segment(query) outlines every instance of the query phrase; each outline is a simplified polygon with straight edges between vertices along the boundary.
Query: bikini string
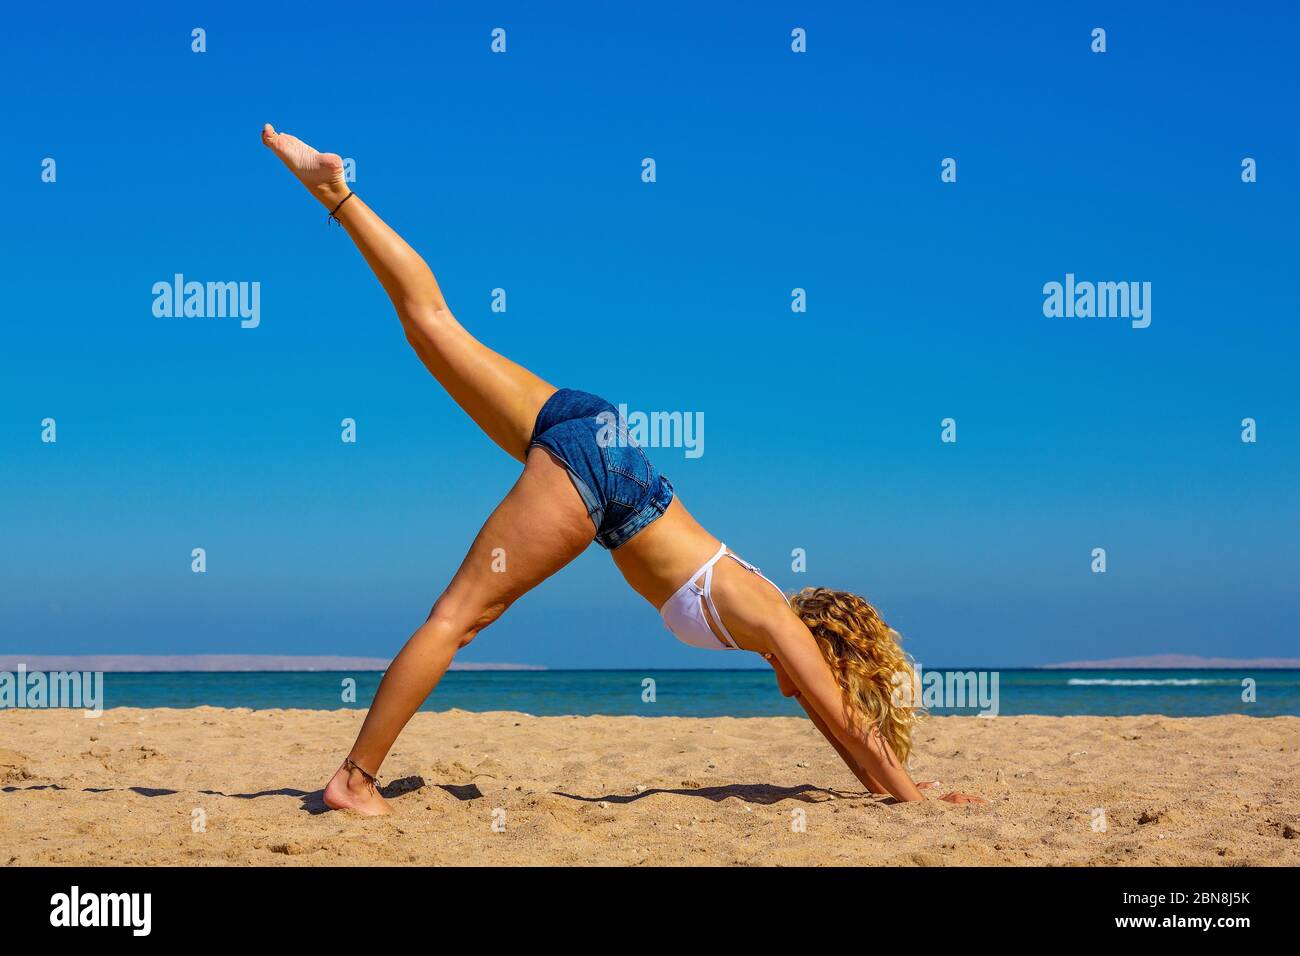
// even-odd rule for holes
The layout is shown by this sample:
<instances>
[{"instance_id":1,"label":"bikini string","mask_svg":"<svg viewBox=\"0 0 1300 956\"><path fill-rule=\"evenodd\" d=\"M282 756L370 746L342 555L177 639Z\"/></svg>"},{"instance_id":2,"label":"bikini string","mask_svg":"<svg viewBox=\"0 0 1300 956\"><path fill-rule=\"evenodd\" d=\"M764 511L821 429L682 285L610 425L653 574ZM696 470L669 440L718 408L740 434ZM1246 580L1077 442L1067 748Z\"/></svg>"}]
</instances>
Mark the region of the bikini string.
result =
<instances>
[{"instance_id":1,"label":"bikini string","mask_svg":"<svg viewBox=\"0 0 1300 956\"><path fill-rule=\"evenodd\" d=\"M341 223L336 214L343 204L347 202L356 193L349 191L348 195L343 198L334 208L329 214L327 218L327 225L331 223Z\"/></svg>"}]
</instances>

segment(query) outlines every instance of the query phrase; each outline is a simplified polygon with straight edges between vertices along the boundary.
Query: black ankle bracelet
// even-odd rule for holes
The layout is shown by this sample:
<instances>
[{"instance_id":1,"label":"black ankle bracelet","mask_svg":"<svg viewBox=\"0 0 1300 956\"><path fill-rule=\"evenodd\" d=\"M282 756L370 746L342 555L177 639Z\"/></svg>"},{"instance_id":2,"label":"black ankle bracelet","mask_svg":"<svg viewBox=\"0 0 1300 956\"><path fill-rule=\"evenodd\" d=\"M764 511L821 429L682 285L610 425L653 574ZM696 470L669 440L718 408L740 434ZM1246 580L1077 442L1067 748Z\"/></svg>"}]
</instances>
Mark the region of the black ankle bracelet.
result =
<instances>
[{"instance_id":1,"label":"black ankle bracelet","mask_svg":"<svg viewBox=\"0 0 1300 956\"><path fill-rule=\"evenodd\" d=\"M328 215L327 220L327 225L333 222L341 224L336 215L338 211L344 203L354 195L354 191L349 191L348 195L341 200Z\"/></svg>"},{"instance_id":2,"label":"black ankle bracelet","mask_svg":"<svg viewBox=\"0 0 1300 956\"><path fill-rule=\"evenodd\" d=\"M355 770L360 773L370 789L378 791L379 785L376 776L363 769L349 756L345 758L344 765L349 771Z\"/></svg>"}]
</instances>

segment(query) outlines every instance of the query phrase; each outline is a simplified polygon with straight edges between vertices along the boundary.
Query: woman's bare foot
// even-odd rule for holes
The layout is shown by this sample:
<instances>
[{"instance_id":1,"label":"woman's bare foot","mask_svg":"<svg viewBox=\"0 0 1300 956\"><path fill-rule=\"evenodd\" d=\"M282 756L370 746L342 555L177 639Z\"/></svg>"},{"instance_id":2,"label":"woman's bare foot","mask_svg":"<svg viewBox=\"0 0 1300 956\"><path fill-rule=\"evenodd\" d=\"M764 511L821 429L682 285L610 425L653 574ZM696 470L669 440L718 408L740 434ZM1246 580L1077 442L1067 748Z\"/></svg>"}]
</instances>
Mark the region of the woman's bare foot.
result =
<instances>
[{"instance_id":1,"label":"woman's bare foot","mask_svg":"<svg viewBox=\"0 0 1300 956\"><path fill-rule=\"evenodd\" d=\"M332 153L321 153L295 137L286 133L279 133L268 123L263 126L262 142L275 153L313 195L331 210L350 192L344 178L343 160L339 155Z\"/></svg>"},{"instance_id":2,"label":"woman's bare foot","mask_svg":"<svg viewBox=\"0 0 1300 956\"><path fill-rule=\"evenodd\" d=\"M366 816L377 816L392 812L384 799L359 770L347 768L346 764L339 768L324 790L323 798L325 805L334 810L350 809Z\"/></svg>"}]
</instances>

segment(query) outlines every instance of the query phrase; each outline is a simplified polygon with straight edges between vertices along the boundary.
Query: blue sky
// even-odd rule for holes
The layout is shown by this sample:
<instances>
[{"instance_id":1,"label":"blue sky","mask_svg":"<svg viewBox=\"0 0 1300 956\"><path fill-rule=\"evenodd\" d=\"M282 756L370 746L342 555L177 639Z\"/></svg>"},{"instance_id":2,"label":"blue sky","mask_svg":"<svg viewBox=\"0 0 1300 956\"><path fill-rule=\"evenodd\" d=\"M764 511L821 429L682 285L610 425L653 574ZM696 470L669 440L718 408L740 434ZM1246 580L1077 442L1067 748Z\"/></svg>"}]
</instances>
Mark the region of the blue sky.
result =
<instances>
[{"instance_id":1,"label":"blue sky","mask_svg":"<svg viewBox=\"0 0 1300 956\"><path fill-rule=\"evenodd\" d=\"M661 448L654 457L698 518L787 589L815 583L859 591L876 603L924 665L1009 665L1164 652L1241 656L1296 654L1300 533L1295 271L1297 251L1295 13L1276 3L1239 16L1207 4L906 5L901 9L842 4L405 4L381 15L363 5L163 4L114 11L25 5L9 13L0 62L6 96L3 350L0 365L0 652L392 654L419 623L517 470L451 403L410 353L382 292L348 242L257 141L264 120L357 162L357 191L428 258L458 318L486 342L557 384L588 389L635 409L703 412L705 455ZM596 546L468 647L463 658L574 667L710 667L755 663L679 646ZM151 286L179 272L193 280L260 282L262 324L153 316ZM1065 277L1152 283L1152 323L1043 317L1041 286ZM339 441L341 418L357 419L358 444ZM207 549L208 573L190 573L191 548ZM507 29L507 54L489 52L492 28ZM791 28L807 29L808 53L790 51ZM1242 158L1258 160L1258 183L1241 183ZM957 420L958 442L939 442L942 418ZM1090 30L1107 29L1107 53L1090 52ZM1258 420L1258 443L1239 440L1245 416ZM207 29L207 53L190 52L192 28ZM957 159L957 183L940 182L942 158ZM790 311L792 288L807 289L808 312ZM1094 547L1107 549L1107 573L1089 571ZM57 444L40 442L43 418L57 420ZM792 548L807 550L807 573L790 571ZM508 312L490 311L494 287L507 289ZM657 183L640 181L642 158L656 159ZM41 182L43 158L57 161L57 181Z\"/></svg>"}]
</instances>

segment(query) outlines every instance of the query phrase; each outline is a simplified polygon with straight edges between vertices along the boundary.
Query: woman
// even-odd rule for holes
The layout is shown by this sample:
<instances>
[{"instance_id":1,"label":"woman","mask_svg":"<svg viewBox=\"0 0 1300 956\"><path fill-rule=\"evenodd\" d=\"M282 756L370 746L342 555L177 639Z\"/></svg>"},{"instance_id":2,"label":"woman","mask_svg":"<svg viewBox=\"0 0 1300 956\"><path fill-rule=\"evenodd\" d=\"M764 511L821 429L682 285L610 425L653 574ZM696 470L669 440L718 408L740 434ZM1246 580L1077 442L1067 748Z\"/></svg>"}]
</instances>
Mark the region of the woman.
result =
<instances>
[{"instance_id":1,"label":"woman","mask_svg":"<svg viewBox=\"0 0 1300 956\"><path fill-rule=\"evenodd\" d=\"M906 801L924 799L905 769L916 712L893 701L896 677L911 685L911 668L893 633L865 600L844 592L807 588L788 602L778 588L698 525L640 448L630 442L613 406L593 394L554 387L480 343L454 320L426 263L345 185L341 157L322 153L266 124L261 138L347 231L384 287L418 356L451 396L498 445L525 465L518 481L482 527L449 585L386 672L353 748L324 791L325 804L373 815L389 812L376 786L376 774L399 733L439 681L456 653L525 593L581 554L594 539L608 550L630 586L659 610L671 631L689 645L760 652L774 669L783 694L795 697L861 782L873 792ZM957 804L979 799L955 793L942 798Z\"/></svg>"}]
</instances>

